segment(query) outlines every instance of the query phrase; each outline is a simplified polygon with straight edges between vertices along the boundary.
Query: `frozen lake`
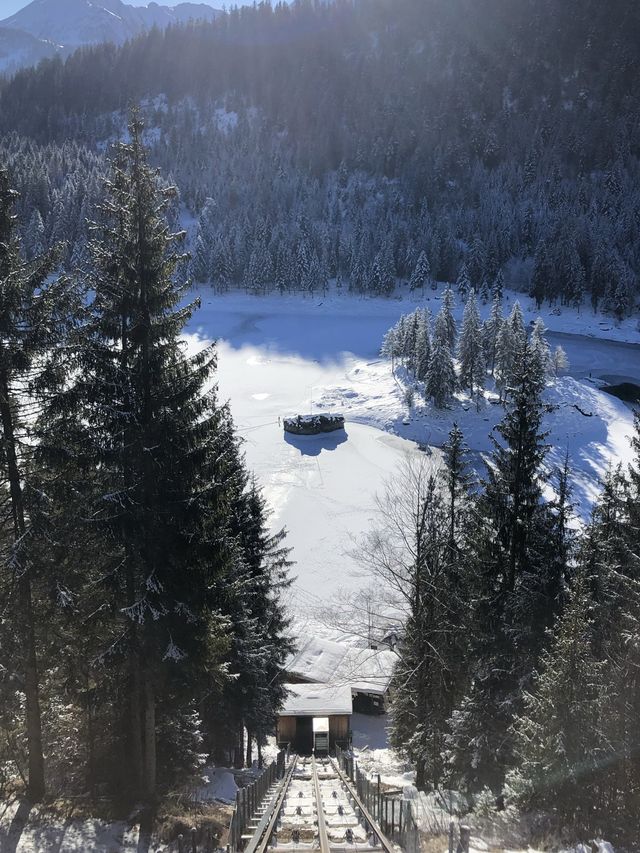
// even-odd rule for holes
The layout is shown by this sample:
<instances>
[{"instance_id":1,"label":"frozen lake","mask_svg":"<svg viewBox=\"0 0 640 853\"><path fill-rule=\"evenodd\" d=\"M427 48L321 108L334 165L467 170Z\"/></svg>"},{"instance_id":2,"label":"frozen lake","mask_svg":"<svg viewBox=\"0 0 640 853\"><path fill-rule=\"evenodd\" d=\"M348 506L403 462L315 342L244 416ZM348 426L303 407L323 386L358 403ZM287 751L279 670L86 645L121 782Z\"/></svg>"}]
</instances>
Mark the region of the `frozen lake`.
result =
<instances>
[{"instance_id":1,"label":"frozen lake","mask_svg":"<svg viewBox=\"0 0 640 853\"><path fill-rule=\"evenodd\" d=\"M237 430L243 439L249 468L255 472L273 512L273 528L287 527L287 543L293 550L295 584L291 593L293 610L307 612L343 589L357 589L365 583L352 553L355 543L375 524L374 499L407 453L420 453L411 438L441 444L450 425L451 413L415 412L408 426L403 423L405 412L399 388L395 386L387 365L377 357L385 330L413 306L398 300L362 300L354 298L250 297L241 293L220 297L202 289L202 309L196 313L189 327L193 346L218 339L218 382L221 400L229 400ZM552 390L559 407L549 418L553 463L559 462L568 447L575 465L576 496L585 516L598 493L598 480L612 459L624 458L632 423L629 408L579 379L614 374L640 380L640 347L632 342L595 339L575 320L567 325L578 334L551 331L548 336L551 344L562 343L571 361L571 374ZM284 434L278 419L288 415L334 408L345 413L347 431L318 437L297 437ZM501 414L500 407L490 405L480 416L464 407L455 414L472 449L479 453L489 451L488 434ZM430 307L435 314L440 304L435 296ZM574 406L596 415L583 417Z\"/></svg>"},{"instance_id":2,"label":"frozen lake","mask_svg":"<svg viewBox=\"0 0 640 853\"><path fill-rule=\"evenodd\" d=\"M346 431L315 437L301 437L285 434L277 418L312 410L314 393L319 397L324 386L341 383L355 361L348 342L358 356L376 355L380 339L389 324L387 317L335 317L330 324L320 324L303 312L278 316L232 310L211 311L206 304L192 324L201 339L218 338L218 382L221 400L229 400L237 430L243 439L248 465L256 474L274 514L272 520L273 528L287 527L287 543L293 550L295 584L291 591L293 609L305 611L322 604L341 589L355 589L363 585L358 565L349 552L374 521L373 500L393 473L404 454L418 452L414 443L361 423L347 423Z\"/></svg>"}]
</instances>

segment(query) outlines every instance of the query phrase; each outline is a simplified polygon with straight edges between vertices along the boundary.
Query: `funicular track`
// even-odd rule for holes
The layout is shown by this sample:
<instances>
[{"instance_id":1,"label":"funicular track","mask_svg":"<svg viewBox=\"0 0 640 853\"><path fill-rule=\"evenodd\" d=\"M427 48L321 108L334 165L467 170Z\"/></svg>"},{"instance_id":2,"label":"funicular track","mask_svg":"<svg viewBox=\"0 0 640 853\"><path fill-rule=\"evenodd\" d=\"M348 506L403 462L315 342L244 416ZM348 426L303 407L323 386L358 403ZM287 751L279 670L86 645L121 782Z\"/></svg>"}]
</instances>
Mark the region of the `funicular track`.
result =
<instances>
[{"instance_id":1,"label":"funicular track","mask_svg":"<svg viewBox=\"0 0 640 853\"><path fill-rule=\"evenodd\" d=\"M394 853L399 849L387 840L359 797L354 787L333 758L316 758L312 756L292 759L278 788L267 805L256 829L245 849L245 853L306 853L318 850L322 853Z\"/></svg>"}]
</instances>

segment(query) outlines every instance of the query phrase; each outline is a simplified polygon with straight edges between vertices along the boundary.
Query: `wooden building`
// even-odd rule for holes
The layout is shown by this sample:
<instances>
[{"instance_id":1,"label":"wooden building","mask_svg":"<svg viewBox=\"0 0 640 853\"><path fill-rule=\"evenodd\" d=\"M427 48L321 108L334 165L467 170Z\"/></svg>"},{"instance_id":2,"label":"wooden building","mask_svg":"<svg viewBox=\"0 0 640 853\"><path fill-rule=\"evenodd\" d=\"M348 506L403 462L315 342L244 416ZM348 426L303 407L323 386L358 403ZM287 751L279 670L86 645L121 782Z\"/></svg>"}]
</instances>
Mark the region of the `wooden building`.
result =
<instances>
[{"instance_id":1,"label":"wooden building","mask_svg":"<svg viewBox=\"0 0 640 853\"><path fill-rule=\"evenodd\" d=\"M335 749L336 744L345 747L350 743L350 724L352 712L352 701L351 688L347 685L339 686L323 684L287 684L288 695L283 707L279 713L277 724L277 741L280 747L289 745L293 752L303 755L312 753L316 739L322 753L326 750L326 732L328 728L328 747L331 752Z\"/></svg>"},{"instance_id":2,"label":"wooden building","mask_svg":"<svg viewBox=\"0 0 640 853\"><path fill-rule=\"evenodd\" d=\"M356 647L312 636L299 639L297 650L286 661L287 679L290 683L303 683L343 685L350 685L354 711L364 713L383 713L386 709L386 700L397 657L396 653L387 648L379 649Z\"/></svg>"}]
</instances>

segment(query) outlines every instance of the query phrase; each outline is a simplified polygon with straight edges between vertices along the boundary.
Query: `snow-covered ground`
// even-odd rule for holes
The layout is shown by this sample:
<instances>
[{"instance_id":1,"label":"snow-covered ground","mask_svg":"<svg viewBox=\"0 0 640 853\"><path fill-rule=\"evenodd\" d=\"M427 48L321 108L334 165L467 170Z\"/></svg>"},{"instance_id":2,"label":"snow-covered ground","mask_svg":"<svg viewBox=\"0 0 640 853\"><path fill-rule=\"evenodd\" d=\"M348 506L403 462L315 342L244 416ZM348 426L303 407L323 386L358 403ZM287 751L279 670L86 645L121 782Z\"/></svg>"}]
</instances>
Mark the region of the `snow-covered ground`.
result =
<instances>
[{"instance_id":1,"label":"snow-covered ground","mask_svg":"<svg viewBox=\"0 0 640 853\"><path fill-rule=\"evenodd\" d=\"M375 523L374 500L405 454L418 452L416 443L441 446L454 418L459 423L477 460L490 449L488 435L502 415L502 408L487 401L480 410L462 398L444 413L418 404L410 413L404 402L402 384L392 375L389 363L378 355L383 334L403 314L424 303L436 314L441 294L431 291L393 299L364 299L335 293L316 297L268 295L261 298L240 293L220 295L201 287L202 309L195 314L188 330L191 347L218 338L220 395L229 400L236 425L245 442L248 465L255 471L274 512L273 527L286 526L296 562L292 605L299 612L307 612L344 589L355 590L364 584L360 569L352 554L355 542ZM561 342L571 362L570 373L551 384L546 397L555 408L547 418L550 466L560 464L567 448L574 471L575 498L579 514L585 519L598 493L598 481L612 462L629 460L632 413L627 405L599 390L600 379L626 379L640 383L640 335L637 318L618 325L586 309L546 309L542 311L552 345ZM328 410L343 412L347 420L345 432L309 437L284 435L279 417ZM530 299L520 297L527 322L539 315ZM505 314L516 296L507 292Z\"/></svg>"},{"instance_id":2,"label":"snow-covered ground","mask_svg":"<svg viewBox=\"0 0 640 853\"><path fill-rule=\"evenodd\" d=\"M142 853L151 850L158 852L168 850L165 845L155 844L151 846L136 823L130 826L122 822L111 823L99 820L65 818L39 812L36 808L29 811L17 801L0 803L0 852L5 853L88 853Z\"/></svg>"}]
</instances>

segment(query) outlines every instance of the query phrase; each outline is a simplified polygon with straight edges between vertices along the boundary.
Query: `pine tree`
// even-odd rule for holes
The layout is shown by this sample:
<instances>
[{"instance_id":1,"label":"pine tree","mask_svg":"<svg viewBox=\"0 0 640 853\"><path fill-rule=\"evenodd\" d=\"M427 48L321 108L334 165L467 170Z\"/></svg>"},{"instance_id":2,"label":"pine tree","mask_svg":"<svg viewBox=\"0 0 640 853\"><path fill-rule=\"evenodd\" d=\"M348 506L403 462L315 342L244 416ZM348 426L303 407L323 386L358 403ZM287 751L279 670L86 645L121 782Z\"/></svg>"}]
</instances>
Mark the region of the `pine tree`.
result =
<instances>
[{"instance_id":1,"label":"pine tree","mask_svg":"<svg viewBox=\"0 0 640 853\"><path fill-rule=\"evenodd\" d=\"M288 559L289 550L283 546L284 530L272 535L266 530L267 514L264 500L255 483L247 481L240 459L236 457L234 483L232 490L229 532L237 557L229 572L222 575L218 593L221 611L226 616L231 644L228 664L232 678L225 681L219 694L212 697L205 705L206 744L209 751L221 760L239 763L238 758L243 752L242 731L245 727L249 735L246 749L249 766L252 740L257 743L259 754L269 732L274 727L277 710L284 696L285 660L292 650L291 640L283 636L289 624L282 607L280 595L291 585L287 573L290 563Z\"/></svg>"},{"instance_id":2,"label":"pine tree","mask_svg":"<svg viewBox=\"0 0 640 853\"><path fill-rule=\"evenodd\" d=\"M463 388L467 388L471 396L476 392L480 392L484 386L486 366L482 340L482 330L480 318L474 291L471 290L464 309L463 320L457 351L460 373L460 383Z\"/></svg>"},{"instance_id":3,"label":"pine tree","mask_svg":"<svg viewBox=\"0 0 640 853\"><path fill-rule=\"evenodd\" d=\"M195 281L199 283L203 283L209 280L211 271L210 256L209 251L202 234L198 234L195 244L191 266L191 273Z\"/></svg>"},{"instance_id":4,"label":"pine tree","mask_svg":"<svg viewBox=\"0 0 640 853\"><path fill-rule=\"evenodd\" d=\"M448 343L447 316L441 311L438 315L435 323L431 357L427 374L425 388L425 394L427 398L431 398L437 408L444 408L451 398L456 388L456 373Z\"/></svg>"},{"instance_id":5,"label":"pine tree","mask_svg":"<svg viewBox=\"0 0 640 853\"><path fill-rule=\"evenodd\" d=\"M428 258L425 252L421 251L412 274L410 281L410 289L413 290L419 289L424 290L425 286L431 282L431 270Z\"/></svg>"},{"instance_id":6,"label":"pine tree","mask_svg":"<svg viewBox=\"0 0 640 853\"><path fill-rule=\"evenodd\" d=\"M456 323L453 314L453 310L455 306L455 300L453 292L448 285L443 294L442 305L438 316L442 315L442 321L446 329L446 342L450 352L454 352L456 343L457 333Z\"/></svg>"},{"instance_id":7,"label":"pine tree","mask_svg":"<svg viewBox=\"0 0 640 853\"><path fill-rule=\"evenodd\" d=\"M415 375L417 380L425 382L428 374L431 357L431 348L430 319L428 310L419 311L418 320L418 325L416 338L415 365Z\"/></svg>"},{"instance_id":8,"label":"pine tree","mask_svg":"<svg viewBox=\"0 0 640 853\"><path fill-rule=\"evenodd\" d=\"M471 245L468 258L468 279L469 285L475 289L479 287L486 272L487 260L487 254L480 235L476 234ZM468 286L467 289L461 292L464 296L468 291Z\"/></svg>"},{"instance_id":9,"label":"pine tree","mask_svg":"<svg viewBox=\"0 0 640 853\"><path fill-rule=\"evenodd\" d=\"M635 815L640 803L640 773L636 757L638 739L640 735L640 689L638 641L640 634L640 591L638 587L640 542L640 492L638 475L640 422L636 416L636 430L632 440L635 457L627 476L621 465L607 473L601 496L593 511L591 520L578 553L579 569L588 579L592 603L592 647L597 659L606 663L606 674L602 682L602 692L607 694L609 700L601 706L603 715L602 730L610 746L611 754L607 763L607 775L601 787L592 790L592 809L597 804L608 810L615 808L620 814Z\"/></svg>"},{"instance_id":10,"label":"pine tree","mask_svg":"<svg viewBox=\"0 0 640 853\"><path fill-rule=\"evenodd\" d=\"M465 528L465 520L469 511L469 492L471 480L467 465L468 447L465 442L463 434L455 421L442 448L444 457L444 466L442 473L447 496L449 528L449 546L452 552L458 552L462 549L460 540Z\"/></svg>"},{"instance_id":11,"label":"pine tree","mask_svg":"<svg viewBox=\"0 0 640 853\"><path fill-rule=\"evenodd\" d=\"M277 712L285 696L285 661L294 648L292 640L284 637L289 624L281 602L281 595L292 584L287 572L290 566L289 549L283 547L285 530L272 535L268 532L266 503L256 485L253 481L243 495L244 511L238 528L246 570L241 578L242 589L237 598L246 611L245 630L251 640L252 652L242 663L240 678L249 684L249 694L242 708L246 729L255 735L259 757L268 734L275 726Z\"/></svg>"},{"instance_id":12,"label":"pine tree","mask_svg":"<svg viewBox=\"0 0 640 853\"><path fill-rule=\"evenodd\" d=\"M518 355L522 353L526 344L526 332L521 307L516 300L509 316L503 323L497 338L496 347L495 370L496 383L500 390L502 398L506 396L513 381Z\"/></svg>"},{"instance_id":13,"label":"pine tree","mask_svg":"<svg viewBox=\"0 0 640 853\"><path fill-rule=\"evenodd\" d=\"M369 280L369 288L371 292L380 295L388 296L393 293L395 286L395 271L393 267L393 260L388 246L386 244L376 256L372 265Z\"/></svg>"},{"instance_id":14,"label":"pine tree","mask_svg":"<svg viewBox=\"0 0 640 853\"><path fill-rule=\"evenodd\" d=\"M493 299L498 301L502 303L504 288L504 274L500 268L497 273L493 283L492 289L492 293Z\"/></svg>"},{"instance_id":15,"label":"pine tree","mask_svg":"<svg viewBox=\"0 0 640 853\"><path fill-rule=\"evenodd\" d=\"M495 368L498 349L498 341L502 327L504 322L502 314L502 300L500 295L496 293L493 298L490 314L483 326L483 341L486 363L493 377Z\"/></svg>"},{"instance_id":16,"label":"pine tree","mask_svg":"<svg viewBox=\"0 0 640 853\"><path fill-rule=\"evenodd\" d=\"M551 368L553 371L553 375L557 378L560 373L569 369L569 361L563 348L559 344L555 349L551 357Z\"/></svg>"},{"instance_id":17,"label":"pine tree","mask_svg":"<svg viewBox=\"0 0 640 853\"><path fill-rule=\"evenodd\" d=\"M401 357L402 353L402 345L400 324L398 322L385 333L381 347L380 354L391 359L392 367L392 372L394 369L394 363L397 358Z\"/></svg>"},{"instance_id":18,"label":"pine tree","mask_svg":"<svg viewBox=\"0 0 640 853\"><path fill-rule=\"evenodd\" d=\"M472 286L466 262L464 260L460 267L456 281L456 290L462 299L466 299L467 296Z\"/></svg>"},{"instance_id":19,"label":"pine tree","mask_svg":"<svg viewBox=\"0 0 640 853\"><path fill-rule=\"evenodd\" d=\"M28 757L27 785L29 796L34 800L40 800L45 792L45 771L40 698L41 683L37 639L38 616L34 600L38 566L38 533L30 517L30 501L32 482L32 441L29 424L42 401L39 392L47 362L63 342L67 312L72 322L74 313L68 298L67 284L62 280L50 281L56 264L56 255L51 252L36 257L28 264L21 262L13 212L16 194L10 187L7 173L0 170L0 432L2 451L0 455L0 482L4 493L2 518L0 524L0 552L4 570L1 590L4 616L2 630L9 629L9 636L2 637L2 652L0 670L20 684L25 696L25 729ZM50 383L55 371L47 379Z\"/></svg>"},{"instance_id":20,"label":"pine tree","mask_svg":"<svg viewBox=\"0 0 640 853\"><path fill-rule=\"evenodd\" d=\"M540 673L535 679L531 692L525 693L523 710L514 723L514 756L516 768L508 775L507 784L519 805L528 811L542 811L556 815L560 829L567 821L594 831L600 818L594 812L594 804L598 802L598 789L606 789L607 767L613 756L601 722L608 700L605 689L604 664L594 656L592 637L592 608L588 578L580 571L574 578L567 607L557 625L551 649L541 657Z\"/></svg>"},{"instance_id":21,"label":"pine tree","mask_svg":"<svg viewBox=\"0 0 640 853\"><path fill-rule=\"evenodd\" d=\"M55 428L42 447L42 458L50 469L49 486L60 513L77 511L88 535L102 542L100 559L86 582L89 588L101 587L107 609L112 615L100 657L127 709L116 741L126 769L119 781L134 795L154 800L158 783L158 755L164 753L163 733L192 728L192 707L220 671L221 625L215 598L216 579L235 554L225 540L224 508L226 479L234 472L224 460L234 458L229 413L217 406L214 392L205 391L215 369L215 355L211 346L188 358L183 351L179 335L196 305L177 307L184 294L173 278L182 256L175 249L181 235L171 234L163 217L172 189L159 187L155 173L147 166L140 121L134 116L130 125L131 143L117 146L97 238L92 244L94 298L79 339L77 370L69 387L52 400L45 417ZM67 508L56 492L61 464L67 479L74 476L75 501ZM82 601L85 586L76 591Z\"/></svg>"},{"instance_id":22,"label":"pine tree","mask_svg":"<svg viewBox=\"0 0 640 853\"><path fill-rule=\"evenodd\" d=\"M524 345L516 355L512 394L507 410L492 439L494 450L488 465L488 475L474 508L474 529L469 533L472 546L470 573L474 580L471 646L472 680L466 695L451 716L448 743L451 767L457 779L472 790L487 785L498 794L506 771L511 764L513 742L509 733L514 714L518 711L522 688L530 678L544 644L546 626L560 604L562 579L547 567L553 565L550 533L554 524L550 510L541 498L540 469L546 453L542 423L544 408L541 398L543 387L529 347Z\"/></svg>"},{"instance_id":23,"label":"pine tree","mask_svg":"<svg viewBox=\"0 0 640 853\"><path fill-rule=\"evenodd\" d=\"M549 293L549 289L552 279L552 273L545 243L541 242L537 247L535 255L530 294L534 299L536 303L538 310Z\"/></svg>"},{"instance_id":24,"label":"pine tree","mask_svg":"<svg viewBox=\"0 0 640 853\"><path fill-rule=\"evenodd\" d=\"M530 338L530 347L535 357L541 371L543 375L547 375L551 366L551 359L550 348L545 336L546 328L542 319L539 316L534 322Z\"/></svg>"},{"instance_id":25,"label":"pine tree","mask_svg":"<svg viewBox=\"0 0 640 853\"><path fill-rule=\"evenodd\" d=\"M25 245L27 257L30 259L40 256L45 250L45 230L43 221L39 210L35 208L29 223L25 237Z\"/></svg>"}]
</instances>

